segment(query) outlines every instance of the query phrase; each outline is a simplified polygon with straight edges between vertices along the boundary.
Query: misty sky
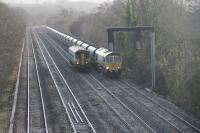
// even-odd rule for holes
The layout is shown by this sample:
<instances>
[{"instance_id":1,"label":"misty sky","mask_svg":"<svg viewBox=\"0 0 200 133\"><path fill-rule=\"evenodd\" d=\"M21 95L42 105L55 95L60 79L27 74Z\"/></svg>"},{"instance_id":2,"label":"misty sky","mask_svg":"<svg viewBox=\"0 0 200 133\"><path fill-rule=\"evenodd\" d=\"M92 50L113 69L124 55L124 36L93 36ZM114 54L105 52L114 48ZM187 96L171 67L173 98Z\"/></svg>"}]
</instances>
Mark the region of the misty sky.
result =
<instances>
[{"instance_id":1,"label":"misty sky","mask_svg":"<svg viewBox=\"0 0 200 133\"><path fill-rule=\"evenodd\" d=\"M33 4L40 3L40 4L44 2L51 2L52 3L56 1L57 0L3 0L10 3L14 3L12 4L16 3L20 4L18 3L29 4ZM108 1L114 1L112 0L68 0L71 1L87 1L100 3Z\"/></svg>"}]
</instances>

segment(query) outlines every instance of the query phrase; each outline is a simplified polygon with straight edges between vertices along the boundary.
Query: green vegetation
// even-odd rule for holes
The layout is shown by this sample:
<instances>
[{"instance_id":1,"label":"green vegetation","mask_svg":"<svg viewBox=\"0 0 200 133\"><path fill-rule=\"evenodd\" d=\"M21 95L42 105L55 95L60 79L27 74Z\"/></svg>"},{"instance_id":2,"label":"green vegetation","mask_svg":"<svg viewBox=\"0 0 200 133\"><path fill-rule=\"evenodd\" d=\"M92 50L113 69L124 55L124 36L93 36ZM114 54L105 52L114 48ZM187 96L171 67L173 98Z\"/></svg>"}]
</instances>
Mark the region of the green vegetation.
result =
<instances>
[{"instance_id":1,"label":"green vegetation","mask_svg":"<svg viewBox=\"0 0 200 133\"><path fill-rule=\"evenodd\" d=\"M200 11L198 10L191 12L187 11L187 9L184 5L176 3L174 0L116 0L112 3L105 3L96 8L94 12L90 14L85 14L75 18L69 28L65 31L83 40L87 40L99 46L107 46L107 34L106 29L110 27L143 26L154 26L156 33L156 47L157 87L155 91L173 102L185 110L200 118L200 104L199 100L200 90L200 44L200 27L199 23L200 19ZM142 33L142 43L143 45L141 50L135 50L135 33L128 33L120 32L115 35L115 42L118 47L118 52L124 57L124 71L125 76L133 78L138 83L144 85L148 85L149 78L149 44L148 46L149 38L147 33Z\"/></svg>"},{"instance_id":2,"label":"green vegetation","mask_svg":"<svg viewBox=\"0 0 200 133\"><path fill-rule=\"evenodd\" d=\"M12 106L13 99L14 93L13 95L16 80L17 76L18 66L20 53L22 45L22 41L24 34L26 25L25 24L24 17L25 15L23 11L19 9L10 8L5 5L1 3L0 4L0 132L6 132L8 128L9 120L10 115Z\"/></svg>"}]
</instances>

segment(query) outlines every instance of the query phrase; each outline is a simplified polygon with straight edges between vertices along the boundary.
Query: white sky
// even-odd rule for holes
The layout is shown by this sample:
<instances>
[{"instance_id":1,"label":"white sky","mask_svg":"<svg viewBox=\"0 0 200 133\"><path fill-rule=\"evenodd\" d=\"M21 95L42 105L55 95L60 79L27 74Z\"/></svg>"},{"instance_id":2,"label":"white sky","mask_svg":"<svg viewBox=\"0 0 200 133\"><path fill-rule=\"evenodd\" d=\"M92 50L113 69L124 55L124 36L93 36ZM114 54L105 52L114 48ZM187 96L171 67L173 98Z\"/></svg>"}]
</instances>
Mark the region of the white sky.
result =
<instances>
[{"instance_id":1,"label":"white sky","mask_svg":"<svg viewBox=\"0 0 200 133\"><path fill-rule=\"evenodd\" d=\"M11 0L3 0L1 1L5 1L9 3L13 3L14 4L15 3L20 4L18 3L29 4L33 4L47 2L52 2L52 3L56 1L57 0L13 0L15 1ZM71 1L87 1L100 3L108 1L114 1L112 0L68 0Z\"/></svg>"}]
</instances>

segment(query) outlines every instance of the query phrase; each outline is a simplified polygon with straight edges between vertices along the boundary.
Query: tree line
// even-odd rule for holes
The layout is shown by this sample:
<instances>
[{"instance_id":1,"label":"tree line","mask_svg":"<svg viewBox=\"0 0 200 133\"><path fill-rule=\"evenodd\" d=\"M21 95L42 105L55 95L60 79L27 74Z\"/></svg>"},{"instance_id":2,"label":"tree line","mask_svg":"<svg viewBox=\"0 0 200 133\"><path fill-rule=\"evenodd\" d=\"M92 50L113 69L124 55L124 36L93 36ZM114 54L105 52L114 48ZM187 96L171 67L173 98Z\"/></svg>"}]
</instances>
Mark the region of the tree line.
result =
<instances>
[{"instance_id":1,"label":"tree line","mask_svg":"<svg viewBox=\"0 0 200 133\"><path fill-rule=\"evenodd\" d=\"M9 124L9 118L11 110L13 97L13 93L16 80L17 76L18 66L21 48L22 48L22 41L25 33L26 25L25 18L25 14L21 9L17 8L12 8L2 3L0 3L0 132L6 132L7 129Z\"/></svg>"}]
</instances>

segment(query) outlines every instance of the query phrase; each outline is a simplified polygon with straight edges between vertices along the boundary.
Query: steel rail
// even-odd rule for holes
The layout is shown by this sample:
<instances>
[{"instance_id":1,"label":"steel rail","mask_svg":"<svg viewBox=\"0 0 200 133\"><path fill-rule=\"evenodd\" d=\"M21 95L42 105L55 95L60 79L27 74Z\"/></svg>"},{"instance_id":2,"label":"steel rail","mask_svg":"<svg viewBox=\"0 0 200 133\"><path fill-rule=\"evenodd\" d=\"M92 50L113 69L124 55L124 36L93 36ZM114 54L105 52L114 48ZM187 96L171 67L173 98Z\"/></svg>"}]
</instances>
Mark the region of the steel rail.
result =
<instances>
[{"instance_id":1,"label":"steel rail","mask_svg":"<svg viewBox=\"0 0 200 133\"><path fill-rule=\"evenodd\" d=\"M68 106L73 115L74 119L75 118L77 124L79 122L71 106L69 102L68 105Z\"/></svg>"},{"instance_id":2,"label":"steel rail","mask_svg":"<svg viewBox=\"0 0 200 133\"><path fill-rule=\"evenodd\" d=\"M131 126L122 116L121 114L120 116L120 113L110 105L108 101L99 94L96 89L93 88L95 88L86 78L81 75L80 76L86 83L90 85L93 90L97 93L97 95L101 97L102 99L106 104L117 116L118 118L119 116L119 118L125 125L126 126L130 129L128 130L130 130L134 132L132 128L132 124Z\"/></svg>"},{"instance_id":3,"label":"steel rail","mask_svg":"<svg viewBox=\"0 0 200 133\"><path fill-rule=\"evenodd\" d=\"M45 108L43 94L41 85L40 76L38 70L37 60L35 54L35 50L34 49L32 37L31 38L31 43L33 54L34 62L36 70L37 79L39 87L40 95L41 102L42 106L43 116L45 127L45 133L48 133L48 126L47 121Z\"/></svg>"},{"instance_id":4,"label":"steel rail","mask_svg":"<svg viewBox=\"0 0 200 133\"><path fill-rule=\"evenodd\" d=\"M133 98L131 94L126 91L128 90L123 89L123 87L122 86L117 84L114 82L113 83L119 87L125 92L127 93L127 95L131 96L135 101L141 105L145 106L144 107L152 112L163 120L170 125L176 130L177 130L177 132L182 133L184 132L180 130L182 129L180 129L173 124L169 122L171 121L165 119L165 118L156 112L146 105L138 100L138 99L134 97Z\"/></svg>"},{"instance_id":5,"label":"steel rail","mask_svg":"<svg viewBox=\"0 0 200 133\"><path fill-rule=\"evenodd\" d=\"M125 84L129 87L133 89L141 95L145 97L151 101L155 104L157 105L164 110L173 116L177 118L188 125L190 127L199 132L200 132L200 129L197 127L193 125L187 121L183 118L182 118L173 112L168 109L162 105L158 103L154 100L145 94L144 95L141 91L137 90L134 86L133 88L129 83L126 82L128 81L122 81L121 79L121 82Z\"/></svg>"},{"instance_id":6,"label":"steel rail","mask_svg":"<svg viewBox=\"0 0 200 133\"><path fill-rule=\"evenodd\" d=\"M45 46L44 43L42 43L47 52L52 61L59 73L64 82L71 94L78 106L86 120L89 125L89 126L93 132L93 133L97 133L96 132L94 128L91 123L87 117L85 113L80 105L80 104L75 96L72 91L67 82L63 76L63 75L60 71L58 67L54 61L52 57ZM40 41L42 42L42 40Z\"/></svg>"},{"instance_id":7,"label":"steel rail","mask_svg":"<svg viewBox=\"0 0 200 133\"><path fill-rule=\"evenodd\" d=\"M30 129L30 94L29 96L30 90L30 86L29 88L30 84L29 81L30 83L30 74L29 76L30 69L30 65L29 64L30 60L29 57L30 59L29 55L30 57L29 48L29 42L28 44L29 36L29 32L28 32L27 33L27 40L26 45L27 43L28 57L28 76L27 81L28 79L28 83L27 90L28 88L27 95L27 133L29 133ZM28 28L27 30L28 31Z\"/></svg>"},{"instance_id":8,"label":"steel rail","mask_svg":"<svg viewBox=\"0 0 200 133\"><path fill-rule=\"evenodd\" d=\"M61 56L62 56L64 60L68 62L69 65L70 63L69 59L62 54L58 49L58 48L51 44L51 46L53 46ZM64 49L60 47L62 46L57 45L57 43L53 40L47 35L46 37L53 41L54 42L55 42L55 44L59 47L59 49L63 51L63 52L67 52L63 50Z\"/></svg>"},{"instance_id":9,"label":"steel rail","mask_svg":"<svg viewBox=\"0 0 200 133\"><path fill-rule=\"evenodd\" d=\"M59 88L59 87L56 81L55 80L55 79L49 65L47 60L41 47L39 44L39 39L37 39L38 35L37 37L36 35L33 30L33 33L36 41L43 57L43 59L44 59L48 69L55 85L55 86L60 98L63 105L66 113L69 119L71 125L74 132L75 133L77 133L76 129L71 117L69 112L65 104L60 91Z\"/></svg>"},{"instance_id":10,"label":"steel rail","mask_svg":"<svg viewBox=\"0 0 200 133\"><path fill-rule=\"evenodd\" d=\"M125 104L116 96L109 90L108 91L107 87L104 86L100 81L96 79L93 75L89 74L92 79L93 79L101 86L114 98L125 108L133 115L147 128L152 132L156 133L156 131L151 127L142 119L134 112Z\"/></svg>"},{"instance_id":11,"label":"steel rail","mask_svg":"<svg viewBox=\"0 0 200 133\"><path fill-rule=\"evenodd\" d=\"M72 102L72 106L75 111L76 115L77 115L81 122L84 122L80 115L79 114L73 103Z\"/></svg>"}]
</instances>

